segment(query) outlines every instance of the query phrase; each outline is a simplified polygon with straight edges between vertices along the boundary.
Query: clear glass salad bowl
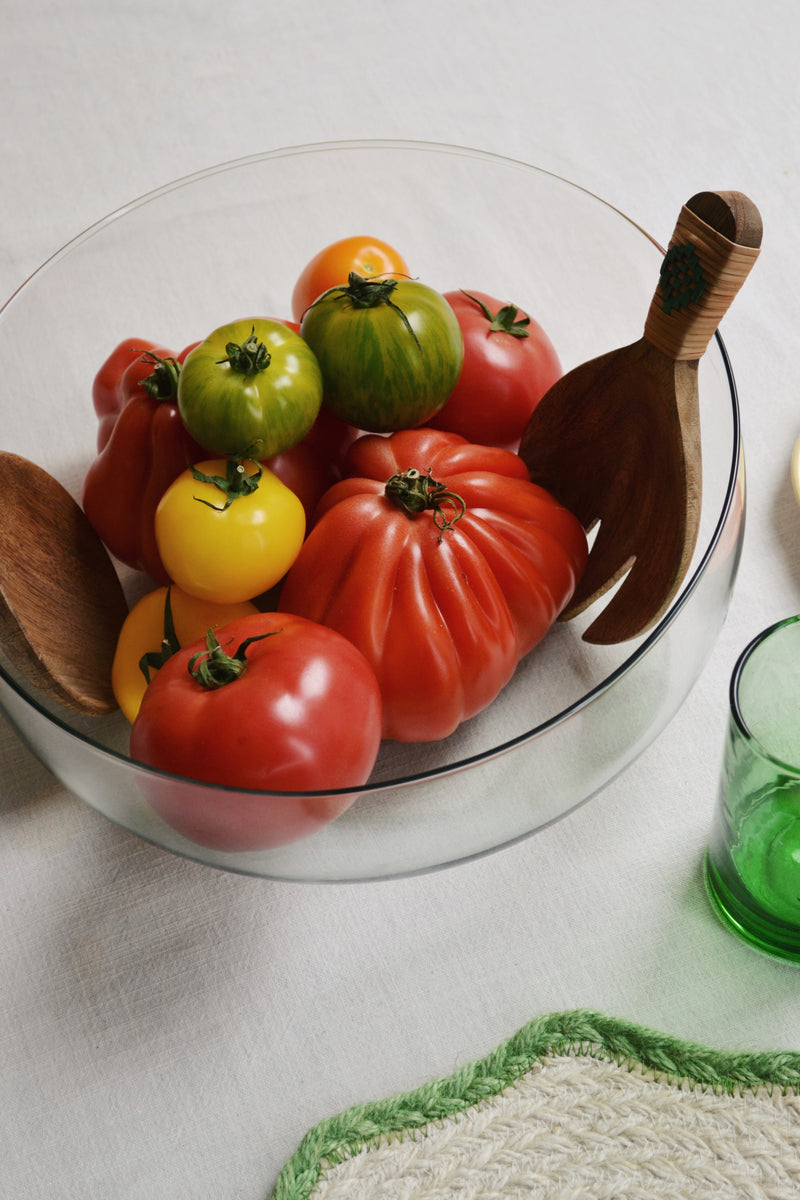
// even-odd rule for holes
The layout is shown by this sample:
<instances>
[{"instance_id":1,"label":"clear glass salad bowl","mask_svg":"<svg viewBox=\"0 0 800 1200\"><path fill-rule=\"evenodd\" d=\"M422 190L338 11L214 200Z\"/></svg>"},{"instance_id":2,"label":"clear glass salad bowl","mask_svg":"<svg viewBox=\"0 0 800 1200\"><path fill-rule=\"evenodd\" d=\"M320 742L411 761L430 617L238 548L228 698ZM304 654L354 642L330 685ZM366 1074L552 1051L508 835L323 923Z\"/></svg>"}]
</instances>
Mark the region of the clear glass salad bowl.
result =
<instances>
[{"instance_id":1,"label":"clear glass salad bowl","mask_svg":"<svg viewBox=\"0 0 800 1200\"><path fill-rule=\"evenodd\" d=\"M347 235L369 233L399 248L415 276L439 290L478 290L515 303L541 322L559 352L564 369L640 338L664 250L630 219L576 184L529 165L470 149L414 142L354 142L285 148L214 167L148 194L88 229L48 260L0 309L0 355L4 377L4 447L46 467L77 499L97 438L90 384L102 360L125 336L143 336L178 349L236 318L261 314L288 317L292 287L302 267L321 247ZM222 869L279 880L354 881L409 875L469 860L528 836L589 800L648 746L677 711L700 672L723 623L736 574L743 530L744 486L737 399L728 357L718 335L701 361L699 381L704 474L702 520L696 554L681 590L657 628L635 641L609 647L588 645L581 637L594 612L555 626L523 663L495 703L442 742L419 745L385 743L372 777L350 809L304 841L264 850L222 851L190 842L163 820L146 799L158 775L129 759L127 723L120 713L103 718L79 716L47 700L0 654L0 703L21 736L68 790L114 822L167 850ZM256 795L172 780L179 792L224 805L297 803L291 795ZM131 601L144 590L140 576L119 569Z\"/></svg>"}]
</instances>

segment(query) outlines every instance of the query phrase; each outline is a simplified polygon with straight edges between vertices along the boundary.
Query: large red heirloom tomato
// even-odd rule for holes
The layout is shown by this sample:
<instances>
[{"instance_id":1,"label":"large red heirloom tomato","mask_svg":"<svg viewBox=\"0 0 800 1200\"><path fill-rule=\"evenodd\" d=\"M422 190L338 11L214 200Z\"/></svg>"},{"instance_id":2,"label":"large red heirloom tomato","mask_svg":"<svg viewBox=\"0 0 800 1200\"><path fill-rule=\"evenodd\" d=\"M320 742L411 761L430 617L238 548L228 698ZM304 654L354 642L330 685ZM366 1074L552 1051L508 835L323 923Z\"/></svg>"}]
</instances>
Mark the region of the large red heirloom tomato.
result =
<instances>
[{"instance_id":1,"label":"large red heirloom tomato","mask_svg":"<svg viewBox=\"0 0 800 1200\"><path fill-rule=\"evenodd\" d=\"M389 437L366 435L352 445L345 459L346 477L327 491L318 506L314 525L282 586L280 607L336 629L356 645L371 664L380 683L384 714L383 737L411 742L441 739L492 701L512 675L519 660L542 639L570 598L587 559L587 541L580 523L546 491L531 482L520 458L508 450L471 444L455 434L424 428L395 433Z\"/></svg>"}]
</instances>

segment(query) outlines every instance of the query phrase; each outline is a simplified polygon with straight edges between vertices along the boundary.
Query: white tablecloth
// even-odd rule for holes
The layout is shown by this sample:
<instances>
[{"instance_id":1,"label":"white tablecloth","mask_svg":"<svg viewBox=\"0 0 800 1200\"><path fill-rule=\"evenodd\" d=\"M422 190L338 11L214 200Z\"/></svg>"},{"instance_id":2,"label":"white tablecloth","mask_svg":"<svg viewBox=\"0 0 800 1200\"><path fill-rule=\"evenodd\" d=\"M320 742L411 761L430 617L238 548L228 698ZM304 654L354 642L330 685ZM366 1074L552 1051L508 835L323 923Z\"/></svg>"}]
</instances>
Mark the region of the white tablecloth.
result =
<instances>
[{"instance_id":1,"label":"white tablecloth","mask_svg":"<svg viewBox=\"0 0 800 1200\"><path fill-rule=\"evenodd\" d=\"M762 259L722 327L740 393L748 473L748 526L737 588L724 631L687 703L651 748L596 800L524 844L451 871L381 884L326 886L278 884L229 875L175 858L124 833L66 793L0 721L0 1196L23 1200L258 1200L309 1125L353 1103L406 1090L482 1055L538 1013L585 1006L720 1048L800 1050L800 973L744 948L717 924L705 901L699 866L713 805L731 667L740 649L761 627L800 608L800 517L787 472L792 444L800 433L797 375L800 238L800 12L795 1L651 0L495 0L254 3L5 0L0 39L0 294L5 298L54 250L95 220L142 193L203 167L274 147L347 138L409 138L472 146L526 160L573 179L619 207L657 237L668 237L680 202L703 188L737 188L753 197L765 218ZM2 395L3 422L25 419Z\"/></svg>"}]
</instances>

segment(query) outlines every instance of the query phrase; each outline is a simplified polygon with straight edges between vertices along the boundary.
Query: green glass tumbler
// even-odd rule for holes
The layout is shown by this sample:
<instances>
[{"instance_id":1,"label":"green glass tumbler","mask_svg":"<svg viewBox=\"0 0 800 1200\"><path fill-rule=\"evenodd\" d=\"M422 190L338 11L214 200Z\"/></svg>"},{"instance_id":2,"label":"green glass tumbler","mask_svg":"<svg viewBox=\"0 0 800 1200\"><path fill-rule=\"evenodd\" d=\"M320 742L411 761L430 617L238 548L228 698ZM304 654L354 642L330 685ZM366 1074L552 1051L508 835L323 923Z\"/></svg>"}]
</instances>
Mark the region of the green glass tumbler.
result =
<instances>
[{"instance_id":1,"label":"green glass tumbler","mask_svg":"<svg viewBox=\"0 0 800 1200\"><path fill-rule=\"evenodd\" d=\"M744 649L733 671L730 688L730 709L715 817L704 865L706 889L715 912L728 928L753 947L780 959L800 963L800 616L781 621L760 634Z\"/></svg>"}]
</instances>

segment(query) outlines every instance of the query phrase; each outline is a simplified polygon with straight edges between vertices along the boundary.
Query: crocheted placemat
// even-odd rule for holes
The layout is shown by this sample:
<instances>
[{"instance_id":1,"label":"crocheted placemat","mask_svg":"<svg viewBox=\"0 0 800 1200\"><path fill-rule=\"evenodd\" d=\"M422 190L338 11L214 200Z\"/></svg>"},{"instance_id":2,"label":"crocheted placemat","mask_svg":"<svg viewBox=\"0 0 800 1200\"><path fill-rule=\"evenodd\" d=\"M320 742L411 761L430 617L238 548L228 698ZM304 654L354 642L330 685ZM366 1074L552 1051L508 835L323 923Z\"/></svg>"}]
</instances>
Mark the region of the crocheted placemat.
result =
<instances>
[{"instance_id":1,"label":"crocheted placemat","mask_svg":"<svg viewBox=\"0 0 800 1200\"><path fill-rule=\"evenodd\" d=\"M800 1053L726 1053L685 1042L598 1013L582 1010L539 1017L488 1056L449 1076L388 1100L359 1105L319 1124L307 1134L279 1177L270 1200L528 1200L630 1200L723 1198L781 1200L800 1197Z\"/></svg>"}]
</instances>

